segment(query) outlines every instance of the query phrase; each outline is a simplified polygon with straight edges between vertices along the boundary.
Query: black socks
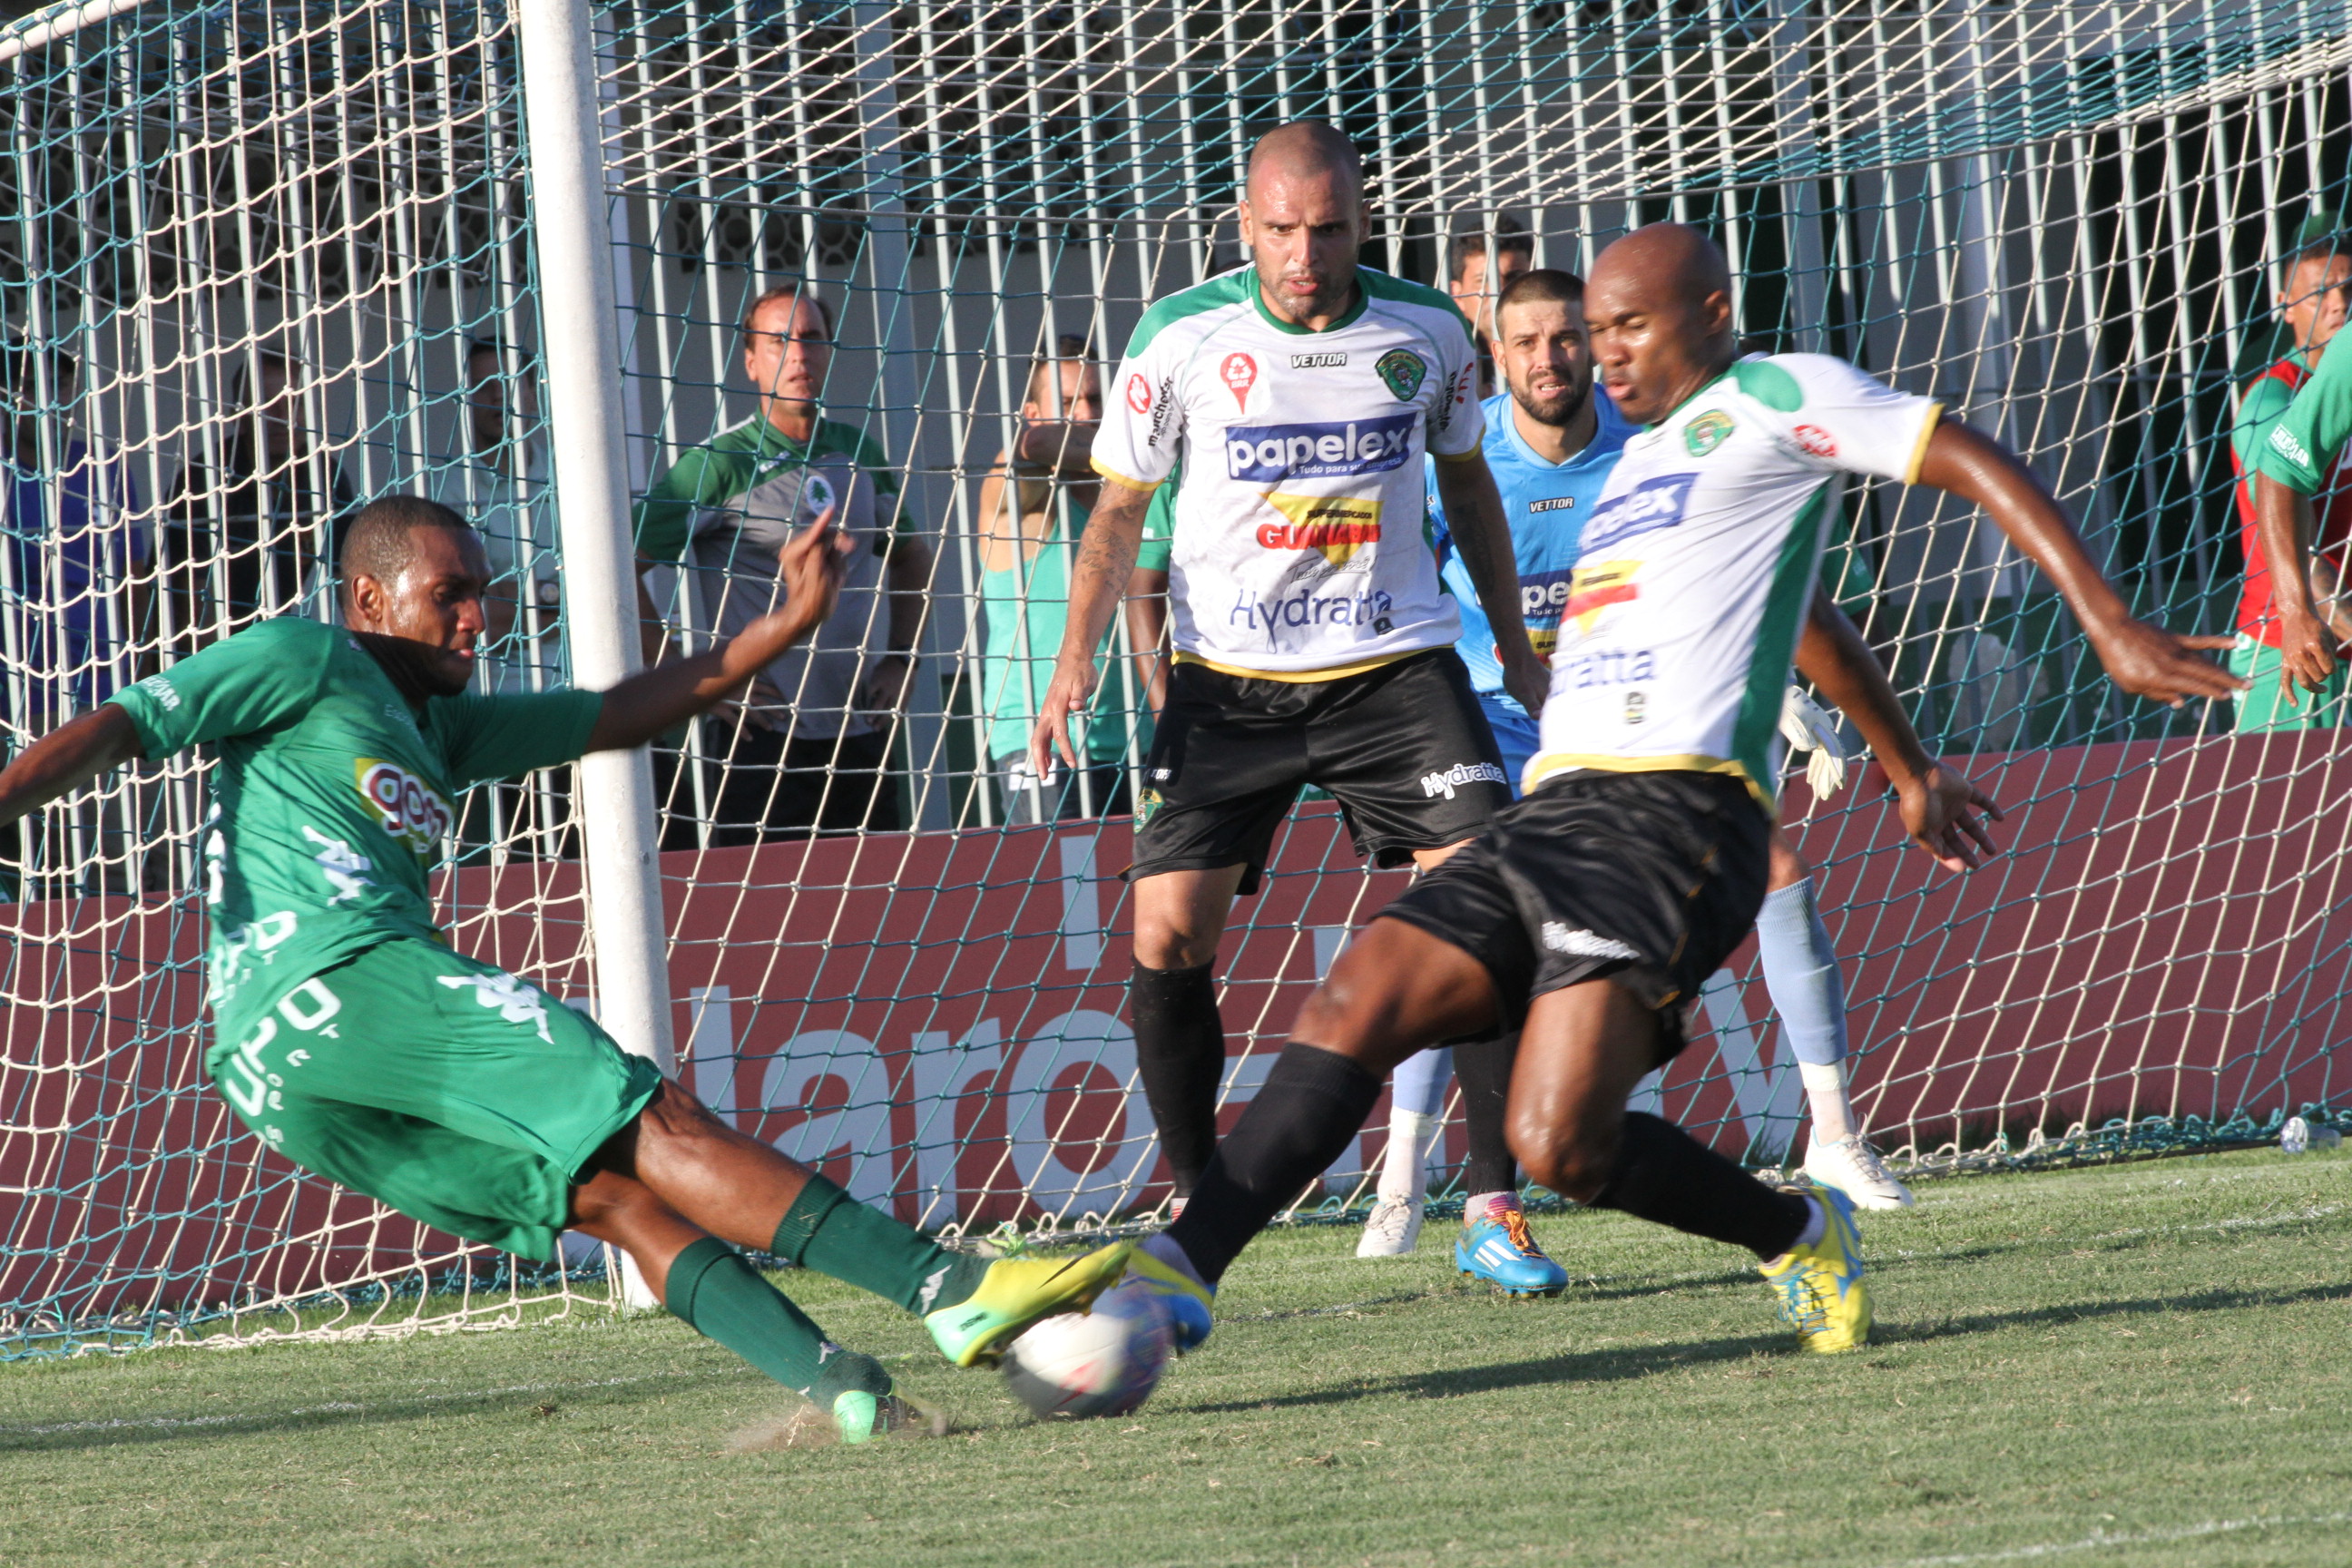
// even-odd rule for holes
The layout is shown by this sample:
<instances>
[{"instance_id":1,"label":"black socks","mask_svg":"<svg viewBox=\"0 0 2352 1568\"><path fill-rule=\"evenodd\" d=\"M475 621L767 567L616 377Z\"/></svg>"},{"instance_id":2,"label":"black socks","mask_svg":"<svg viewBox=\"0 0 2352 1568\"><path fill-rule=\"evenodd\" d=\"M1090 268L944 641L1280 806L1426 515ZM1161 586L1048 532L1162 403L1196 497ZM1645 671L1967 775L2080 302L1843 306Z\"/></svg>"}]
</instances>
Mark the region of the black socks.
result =
<instances>
[{"instance_id":1,"label":"black socks","mask_svg":"<svg viewBox=\"0 0 2352 1568\"><path fill-rule=\"evenodd\" d=\"M1217 1282L1248 1242L1328 1168L1362 1128L1383 1082L1344 1056L1295 1042L1284 1047L1261 1089L1201 1180L1184 1211L1165 1234L1181 1247L1206 1283Z\"/></svg>"},{"instance_id":2,"label":"black socks","mask_svg":"<svg viewBox=\"0 0 2352 1568\"><path fill-rule=\"evenodd\" d=\"M1139 1071L1178 1196L1191 1195L1208 1165L1216 1145L1216 1098L1225 1061L1224 1035L1217 1006L1213 965L1167 971L1133 965L1129 986Z\"/></svg>"},{"instance_id":3,"label":"black socks","mask_svg":"<svg viewBox=\"0 0 2352 1568\"><path fill-rule=\"evenodd\" d=\"M1811 1220L1808 1199L1767 1186L1731 1161L1700 1144L1681 1129L1652 1114L1627 1111L1616 1169L1589 1206L1614 1209L1694 1235L1747 1247L1767 1261L1787 1252Z\"/></svg>"},{"instance_id":4,"label":"black socks","mask_svg":"<svg viewBox=\"0 0 2352 1568\"><path fill-rule=\"evenodd\" d=\"M1518 1172L1506 1138L1506 1107L1518 1042L1517 1031L1496 1037L1453 1044L1454 1070L1460 1086L1467 1143L1467 1162L1464 1174L1464 1191L1473 1194L1516 1192Z\"/></svg>"}]
</instances>

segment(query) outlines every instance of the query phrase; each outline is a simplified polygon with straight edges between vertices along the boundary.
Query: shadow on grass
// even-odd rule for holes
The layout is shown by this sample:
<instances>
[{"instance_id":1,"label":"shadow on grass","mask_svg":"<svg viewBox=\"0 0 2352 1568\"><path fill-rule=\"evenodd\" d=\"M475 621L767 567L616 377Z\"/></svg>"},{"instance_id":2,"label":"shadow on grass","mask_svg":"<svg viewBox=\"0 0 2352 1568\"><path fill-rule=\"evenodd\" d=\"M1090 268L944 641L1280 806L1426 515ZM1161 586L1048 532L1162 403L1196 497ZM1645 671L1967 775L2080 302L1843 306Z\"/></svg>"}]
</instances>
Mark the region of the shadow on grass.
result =
<instances>
[{"instance_id":1,"label":"shadow on grass","mask_svg":"<svg viewBox=\"0 0 2352 1568\"><path fill-rule=\"evenodd\" d=\"M1226 1414L1343 1404L1374 1397L1442 1398L1558 1384L1606 1383L1646 1376L1661 1372L1763 1356L1801 1355L1785 1333L1643 1346L1620 1346L1505 1363L1441 1370L1363 1380L1269 1398L1185 1405L1187 1413ZM2217 1289L2169 1297L2143 1298L1875 1325L1871 1348L1923 1342L2009 1329L2056 1326L2116 1317L2272 1308L2315 1301L2352 1300L2352 1283L2290 1290Z\"/></svg>"},{"instance_id":2,"label":"shadow on grass","mask_svg":"<svg viewBox=\"0 0 2352 1568\"><path fill-rule=\"evenodd\" d=\"M123 1416L108 1419L0 1426L0 1454L51 1452L176 1442L226 1436L324 1431L362 1424L387 1425L478 1413L536 1419L558 1415L593 1417L599 1412L663 1395L744 1380L747 1369L735 1363L700 1376L689 1373L573 1383L562 1382L391 1398L322 1402L289 1410L173 1416Z\"/></svg>"}]
</instances>

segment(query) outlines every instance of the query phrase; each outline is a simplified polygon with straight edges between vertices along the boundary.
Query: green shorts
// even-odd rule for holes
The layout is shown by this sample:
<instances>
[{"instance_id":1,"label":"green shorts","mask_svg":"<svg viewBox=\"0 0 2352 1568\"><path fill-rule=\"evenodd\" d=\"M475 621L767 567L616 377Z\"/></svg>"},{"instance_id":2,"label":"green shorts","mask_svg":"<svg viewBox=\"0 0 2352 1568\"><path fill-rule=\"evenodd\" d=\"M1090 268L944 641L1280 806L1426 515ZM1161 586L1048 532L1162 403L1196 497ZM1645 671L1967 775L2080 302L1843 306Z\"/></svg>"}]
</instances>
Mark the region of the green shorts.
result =
<instances>
[{"instance_id":1,"label":"green shorts","mask_svg":"<svg viewBox=\"0 0 2352 1568\"><path fill-rule=\"evenodd\" d=\"M226 1022L206 1058L207 1071L242 1121L273 1148L305 1168L436 1227L534 1259L551 1259L568 1220L574 1175L605 1141L630 1122L660 1088L661 1075L652 1062L625 1054L596 1025L530 984L425 940L397 940L380 944Z\"/></svg>"},{"instance_id":2,"label":"green shorts","mask_svg":"<svg viewBox=\"0 0 2352 1568\"><path fill-rule=\"evenodd\" d=\"M2347 667L2340 662L2319 694L2297 689L2291 694L2281 689L2282 651L2240 633L2227 660L2231 673L2252 681L2251 689L2232 695L2236 731L2241 733L2336 727L2346 724Z\"/></svg>"}]
</instances>

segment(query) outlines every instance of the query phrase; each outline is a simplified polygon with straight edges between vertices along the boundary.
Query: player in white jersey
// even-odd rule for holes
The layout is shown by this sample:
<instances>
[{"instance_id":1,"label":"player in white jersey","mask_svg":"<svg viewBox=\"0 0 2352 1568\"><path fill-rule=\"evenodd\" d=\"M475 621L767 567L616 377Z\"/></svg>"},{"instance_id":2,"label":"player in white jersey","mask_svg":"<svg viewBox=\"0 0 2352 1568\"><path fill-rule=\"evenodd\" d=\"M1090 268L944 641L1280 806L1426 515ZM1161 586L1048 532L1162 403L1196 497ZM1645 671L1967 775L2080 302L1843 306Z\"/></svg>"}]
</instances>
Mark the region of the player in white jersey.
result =
<instances>
[{"instance_id":1,"label":"player in white jersey","mask_svg":"<svg viewBox=\"0 0 2352 1568\"><path fill-rule=\"evenodd\" d=\"M1179 1198L1189 1194L1214 1147L1216 1099L1226 1055L1213 966L1232 900L1255 891L1276 830L1307 784L1338 800L1358 850L1384 866L1431 865L1482 830L1509 797L1506 773L1454 644L1460 626L1423 530L1423 453L1433 456L1456 547L1494 622L1510 689L1538 702L1546 675L1521 626L1509 536L1481 447L1475 356L1466 320L1444 294L1357 265L1370 229L1355 150L1331 127L1302 121L1276 129L1254 148L1239 217L1253 263L1160 301L1141 320L1111 385L1091 454L1105 483L1082 542L1057 667L1031 744L1033 766L1076 765L1069 728L1096 689L1095 655L1135 557L1151 492L1178 477L1168 588L1175 664L1146 769L1132 867L1136 926L1130 994L1139 1070Z\"/></svg>"},{"instance_id":2,"label":"player in white jersey","mask_svg":"<svg viewBox=\"0 0 2352 1568\"><path fill-rule=\"evenodd\" d=\"M1775 731L1790 660L1856 722L1889 774L1912 837L1949 868L1966 869L1990 844L1972 812L1979 797L1907 738L1867 647L1815 587L1827 515L1847 473L1928 484L1976 503L2053 579L2120 687L2164 701L2227 695L2241 684L2192 652L2229 639L2175 637L2135 620L2090 562L2061 507L2028 469L1997 443L1834 360L1801 354L1738 359L1726 261L1698 230L1656 224L1616 242L1599 258L1585 309L1605 388L1643 432L1631 439L1588 525L1525 798L1500 813L1488 833L1412 885L1349 947L1300 1015L1292 1037L1173 1226L1138 1249L1159 1288L1196 1316L1241 1247L1352 1138L1394 1063L1437 1040L1525 1018L1507 1116L1514 1152L1529 1176L1568 1197L1752 1249L1807 1349L1834 1352L1866 1342L1872 1318L1850 1200L1832 1187L1806 1196L1771 1188L1664 1120L1626 1109L1633 1086L1682 1048L1684 1015L1704 981L1751 929L1764 889L1780 754Z\"/></svg>"}]
</instances>

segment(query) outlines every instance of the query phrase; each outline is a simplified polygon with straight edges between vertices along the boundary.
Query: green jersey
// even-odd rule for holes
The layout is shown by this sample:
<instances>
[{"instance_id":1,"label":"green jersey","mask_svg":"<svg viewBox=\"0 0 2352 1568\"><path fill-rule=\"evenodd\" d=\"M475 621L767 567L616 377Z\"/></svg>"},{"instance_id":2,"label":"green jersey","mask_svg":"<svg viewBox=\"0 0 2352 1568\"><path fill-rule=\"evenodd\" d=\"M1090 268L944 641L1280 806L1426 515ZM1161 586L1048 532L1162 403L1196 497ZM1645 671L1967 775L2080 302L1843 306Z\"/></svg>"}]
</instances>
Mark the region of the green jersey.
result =
<instances>
[{"instance_id":1,"label":"green jersey","mask_svg":"<svg viewBox=\"0 0 2352 1568\"><path fill-rule=\"evenodd\" d=\"M572 760L583 753L602 704L602 693L570 690L437 698L412 706L373 657L340 627L290 617L258 624L111 697L130 716L151 761L209 742L218 749L205 849L210 927L208 1000L225 1028L309 978L389 939L440 939L426 880L456 821L456 799L468 785Z\"/></svg>"},{"instance_id":2,"label":"green jersey","mask_svg":"<svg viewBox=\"0 0 2352 1568\"><path fill-rule=\"evenodd\" d=\"M820 419L808 443L793 440L758 415L688 451L654 483L636 510L637 550L646 559L687 566L719 635L731 637L782 603L780 594L782 548L827 507L837 507L836 526L851 543L835 611L811 636L769 666L764 676L787 704L794 734L818 739L869 733L877 725L856 706L860 687L872 663L888 652L886 562L901 509L899 482L877 444L846 425Z\"/></svg>"}]
</instances>

